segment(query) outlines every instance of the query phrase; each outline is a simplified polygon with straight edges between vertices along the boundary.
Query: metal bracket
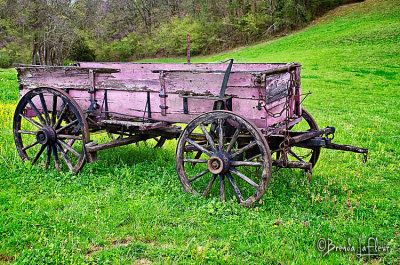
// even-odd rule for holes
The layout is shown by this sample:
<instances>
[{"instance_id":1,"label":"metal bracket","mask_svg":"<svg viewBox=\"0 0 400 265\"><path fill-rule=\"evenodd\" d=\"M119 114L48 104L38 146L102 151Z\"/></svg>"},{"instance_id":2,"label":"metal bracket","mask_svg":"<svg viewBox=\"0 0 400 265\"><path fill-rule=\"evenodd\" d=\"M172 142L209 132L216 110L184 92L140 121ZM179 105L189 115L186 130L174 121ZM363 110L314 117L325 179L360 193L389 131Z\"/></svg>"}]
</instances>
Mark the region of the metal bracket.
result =
<instances>
[{"instance_id":1,"label":"metal bracket","mask_svg":"<svg viewBox=\"0 0 400 265\"><path fill-rule=\"evenodd\" d=\"M184 114L189 114L188 107L188 99L187 97L183 97L183 108Z\"/></svg>"},{"instance_id":2,"label":"metal bracket","mask_svg":"<svg viewBox=\"0 0 400 265\"><path fill-rule=\"evenodd\" d=\"M228 110L231 111L233 110L232 98L229 98L225 100L225 105Z\"/></svg>"},{"instance_id":3,"label":"metal bracket","mask_svg":"<svg viewBox=\"0 0 400 265\"><path fill-rule=\"evenodd\" d=\"M263 102L262 104L263 101L259 101L257 105L257 110L260 110L258 111L262 110L263 106Z\"/></svg>"},{"instance_id":4,"label":"metal bracket","mask_svg":"<svg viewBox=\"0 0 400 265\"><path fill-rule=\"evenodd\" d=\"M165 83L164 74L162 70L160 73L159 80L160 78L160 86L161 84L159 96L160 98L160 106L159 106L161 110L161 114L162 116L166 116L166 111L168 108L166 105L166 99L168 95L166 93Z\"/></svg>"},{"instance_id":5,"label":"metal bracket","mask_svg":"<svg viewBox=\"0 0 400 265\"><path fill-rule=\"evenodd\" d=\"M93 112L100 107L99 106L97 103L97 100L91 99L90 100L91 103L88 109L88 112Z\"/></svg>"},{"instance_id":6,"label":"metal bracket","mask_svg":"<svg viewBox=\"0 0 400 265\"><path fill-rule=\"evenodd\" d=\"M144 123L144 118L147 110L148 115L147 115L149 120L150 118L151 120L151 113L150 98L150 93L148 90L147 94L147 98L145 108L143 114L142 120Z\"/></svg>"},{"instance_id":7,"label":"metal bracket","mask_svg":"<svg viewBox=\"0 0 400 265\"><path fill-rule=\"evenodd\" d=\"M109 115L108 110L109 112L108 103L108 94L106 89L104 92L105 111L105 118L108 119L109 117Z\"/></svg>"},{"instance_id":8,"label":"metal bracket","mask_svg":"<svg viewBox=\"0 0 400 265\"><path fill-rule=\"evenodd\" d=\"M103 105L105 108L105 112L104 110L105 116L106 121L108 119L109 119L108 107L108 103L107 90L104 90L104 94L102 103L100 109L100 118L102 118L103 110Z\"/></svg>"},{"instance_id":9,"label":"metal bracket","mask_svg":"<svg viewBox=\"0 0 400 265\"><path fill-rule=\"evenodd\" d=\"M260 74L262 75L257 74L256 76L255 74L255 77L253 81L255 87L258 87L265 88L266 84L266 74Z\"/></svg>"},{"instance_id":10,"label":"metal bracket","mask_svg":"<svg viewBox=\"0 0 400 265\"><path fill-rule=\"evenodd\" d=\"M88 112L93 112L100 107L98 106L97 101L95 98L95 91L96 93L95 84L95 70L91 69L89 71L89 77L90 87L88 92L90 95L90 101L91 103L88 109Z\"/></svg>"}]
</instances>

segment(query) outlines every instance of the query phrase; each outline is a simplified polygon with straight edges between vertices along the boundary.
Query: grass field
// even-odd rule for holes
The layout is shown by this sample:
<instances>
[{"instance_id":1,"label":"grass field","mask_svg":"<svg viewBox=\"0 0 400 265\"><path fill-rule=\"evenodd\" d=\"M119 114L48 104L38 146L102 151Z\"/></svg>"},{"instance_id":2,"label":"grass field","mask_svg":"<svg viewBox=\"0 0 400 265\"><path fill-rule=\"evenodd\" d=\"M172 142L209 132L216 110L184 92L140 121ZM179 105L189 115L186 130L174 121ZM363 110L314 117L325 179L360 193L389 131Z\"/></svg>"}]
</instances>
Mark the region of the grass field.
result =
<instances>
[{"instance_id":1,"label":"grass field","mask_svg":"<svg viewBox=\"0 0 400 265\"><path fill-rule=\"evenodd\" d=\"M300 170L281 170L273 174L269 188L262 200L249 210L231 201L223 203L211 198L198 198L183 192L174 167L175 141L168 142L160 151L144 146L127 146L100 152L98 163L86 165L79 175L67 172L45 171L41 167L22 164L13 144L12 118L18 95L18 86L15 70L0 69L0 263L59 264L151 264L205 263L224 264L359 264L400 264L400 46L400 1L370 0L337 8L302 31L287 37L222 54L204 58L193 58L195 62L211 62L229 58L242 62L298 62L302 64L302 90L313 92L303 104L322 127L336 126L335 142L365 147L370 150L368 163L364 164L360 155L324 149L310 183ZM378 238L380 246L389 246L389 251L381 251L378 256L357 258L359 239L364 246L370 236ZM333 251L324 256L315 249L319 238L330 238L336 246L348 246L349 238L356 252ZM167 59L163 61L180 61L185 59Z\"/></svg>"}]
</instances>

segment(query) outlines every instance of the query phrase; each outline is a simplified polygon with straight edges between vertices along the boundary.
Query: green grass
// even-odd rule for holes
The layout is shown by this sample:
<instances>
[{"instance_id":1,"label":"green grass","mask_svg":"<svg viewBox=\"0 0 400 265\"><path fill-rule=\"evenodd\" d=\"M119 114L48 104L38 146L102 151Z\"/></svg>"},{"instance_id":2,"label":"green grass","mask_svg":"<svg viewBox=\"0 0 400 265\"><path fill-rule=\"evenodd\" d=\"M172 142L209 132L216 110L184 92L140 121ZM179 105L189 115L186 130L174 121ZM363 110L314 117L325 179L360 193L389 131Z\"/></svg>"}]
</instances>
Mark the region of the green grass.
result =
<instances>
[{"instance_id":1,"label":"green grass","mask_svg":"<svg viewBox=\"0 0 400 265\"><path fill-rule=\"evenodd\" d=\"M376 0L340 7L302 31L287 37L211 57L193 58L194 62L206 62L232 58L239 62L298 62L302 64L302 90L313 92L303 104L321 126L336 126L335 142L367 147L370 151L369 160L363 165L361 155L324 149L310 183L300 170L281 170L273 174L271 183L261 202L251 209L242 208L234 202L221 203L214 199L202 199L183 192L174 168L175 141L168 142L162 150L154 150L145 146L127 146L100 152L98 163L88 165L77 175L66 172L58 172L22 164L14 148L12 130L12 118L17 99L18 87L15 70L0 70L0 263L96 263L101 264L152 263L281 264L352 264L375 263L400 264L400 89L400 1ZM316 249L316 242L321 237L330 237L336 245L347 246L348 237L356 248L360 237L364 241L370 236L378 237L380 245L388 245L390 250L375 257L358 259L354 253L333 252L324 257ZM181 61L185 59L165 59L164 61Z\"/></svg>"}]
</instances>

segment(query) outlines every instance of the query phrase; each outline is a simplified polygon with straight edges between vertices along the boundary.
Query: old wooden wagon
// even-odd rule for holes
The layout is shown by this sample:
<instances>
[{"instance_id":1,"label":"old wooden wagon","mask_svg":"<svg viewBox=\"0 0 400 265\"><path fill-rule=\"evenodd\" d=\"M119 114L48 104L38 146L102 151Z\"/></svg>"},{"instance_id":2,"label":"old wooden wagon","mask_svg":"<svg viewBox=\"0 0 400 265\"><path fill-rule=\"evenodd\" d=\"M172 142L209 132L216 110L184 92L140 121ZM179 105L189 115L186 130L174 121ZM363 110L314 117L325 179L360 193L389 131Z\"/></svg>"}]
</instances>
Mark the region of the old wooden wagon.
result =
<instances>
[{"instance_id":1,"label":"old wooden wagon","mask_svg":"<svg viewBox=\"0 0 400 265\"><path fill-rule=\"evenodd\" d=\"M29 161L33 164L41 163L45 166L53 165L57 170L64 168L77 172L86 164L97 161L97 152L109 148L155 139L155 147L161 147L167 139L178 139L175 160L177 173L185 191L204 196L219 196L221 200L234 197L241 203L249 206L262 197L268 185L273 168L300 168L309 173L317 162L322 148L337 149L367 154L368 149L332 143L335 128L331 127L320 129L310 114L302 108L302 93L300 79L300 63L239 63L233 64L233 60L223 63L180 63L176 64L158 63L82 63L67 67L21 65L17 67L20 86L20 99L14 115L14 131L15 145L23 161ZM110 141L97 143L92 141L91 134L105 131L111 136Z\"/></svg>"}]
</instances>

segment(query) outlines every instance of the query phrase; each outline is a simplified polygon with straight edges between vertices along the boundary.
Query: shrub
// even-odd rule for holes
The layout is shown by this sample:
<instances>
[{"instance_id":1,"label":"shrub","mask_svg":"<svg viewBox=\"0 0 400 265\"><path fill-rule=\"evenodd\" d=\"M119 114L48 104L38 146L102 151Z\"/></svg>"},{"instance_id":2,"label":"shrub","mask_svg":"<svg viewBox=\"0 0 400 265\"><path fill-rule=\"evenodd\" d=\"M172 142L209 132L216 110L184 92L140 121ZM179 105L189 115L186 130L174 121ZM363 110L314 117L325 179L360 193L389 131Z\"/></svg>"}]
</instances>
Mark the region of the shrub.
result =
<instances>
[{"instance_id":1,"label":"shrub","mask_svg":"<svg viewBox=\"0 0 400 265\"><path fill-rule=\"evenodd\" d=\"M13 58L7 54L5 53L1 53L0 51L0 68L7 68L11 66L13 62Z\"/></svg>"},{"instance_id":2,"label":"shrub","mask_svg":"<svg viewBox=\"0 0 400 265\"><path fill-rule=\"evenodd\" d=\"M208 37L205 31L205 27L198 21L189 16L185 16L187 17L181 18L175 17L171 19L169 23L163 24L158 31L156 37L157 41L160 45L160 50L163 54L170 55L183 55L186 53L187 41L187 34L190 34L191 44L190 43L191 53L194 55L203 53L206 50L208 42Z\"/></svg>"},{"instance_id":3,"label":"shrub","mask_svg":"<svg viewBox=\"0 0 400 265\"><path fill-rule=\"evenodd\" d=\"M70 57L71 60L78 61L86 61L88 62L95 61L95 54L93 50L91 49L90 48L84 39L80 39L72 46L69 57Z\"/></svg>"}]
</instances>

